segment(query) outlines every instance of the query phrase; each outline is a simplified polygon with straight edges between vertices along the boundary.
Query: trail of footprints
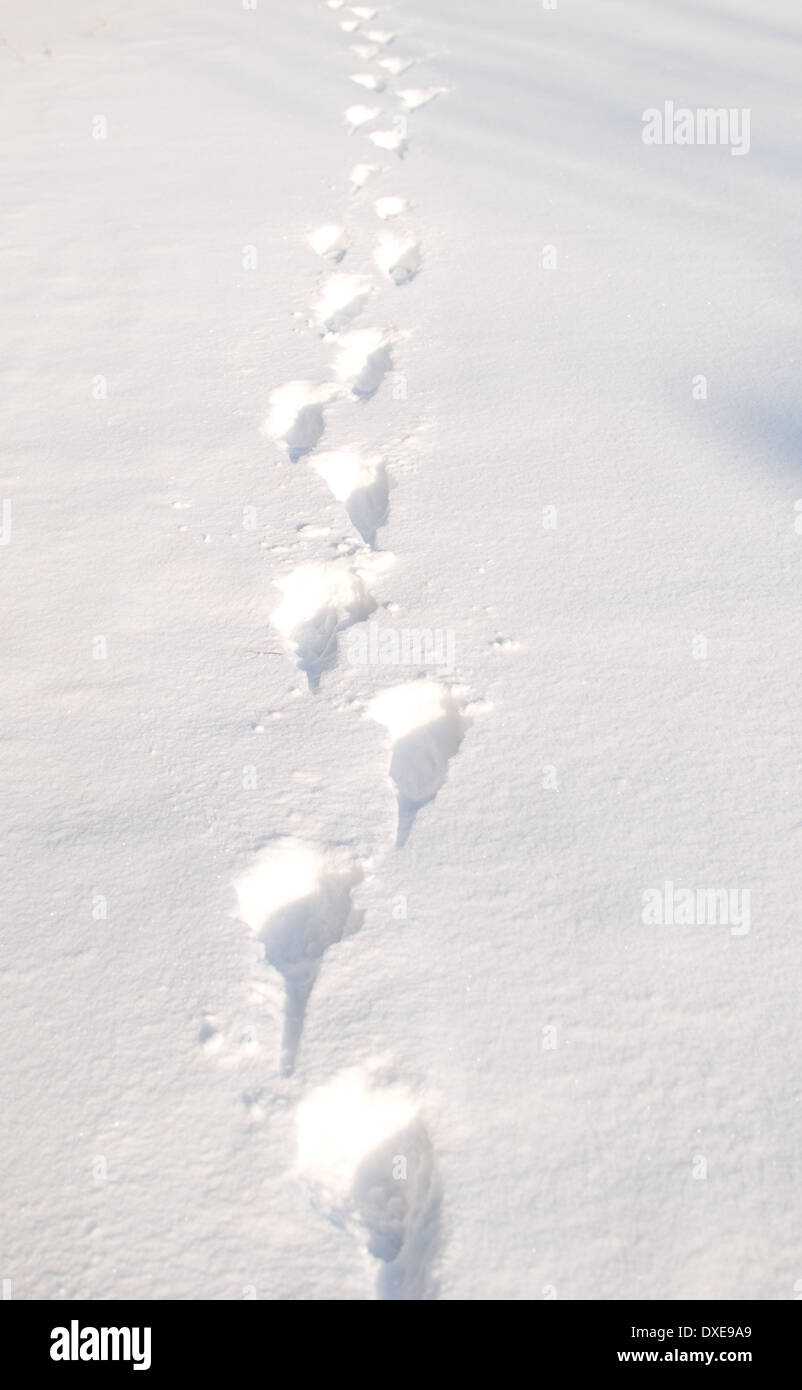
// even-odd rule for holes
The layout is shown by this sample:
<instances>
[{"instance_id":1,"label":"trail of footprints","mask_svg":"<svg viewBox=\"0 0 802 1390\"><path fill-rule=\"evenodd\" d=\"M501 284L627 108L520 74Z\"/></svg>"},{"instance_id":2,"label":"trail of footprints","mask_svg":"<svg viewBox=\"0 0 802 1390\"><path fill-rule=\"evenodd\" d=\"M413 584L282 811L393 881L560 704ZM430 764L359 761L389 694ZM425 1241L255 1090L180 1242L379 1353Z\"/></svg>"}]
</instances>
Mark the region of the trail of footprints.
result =
<instances>
[{"instance_id":1,"label":"trail of footprints","mask_svg":"<svg viewBox=\"0 0 802 1390\"><path fill-rule=\"evenodd\" d=\"M328 487L360 540L340 543L336 558L303 565L273 580L280 596L272 618L273 629L315 697L337 663L342 633L377 610L375 592L393 561L378 545L388 519L393 481L385 458L356 444L334 450L322 448L330 408L368 409L380 392L402 335L395 329L356 325L378 288L374 277L348 270L351 241L346 223L321 224L308 235L309 246L327 267L309 323L333 347L332 380L294 380L272 390L263 431L291 464L309 467ZM425 1299L435 1296L434 1270L439 1238L441 1192L435 1156L414 1092L374 1064L345 1071L301 1099L297 1108L298 1172L320 1214L353 1232L372 1271L378 1299ZM265 975L255 986L256 996L280 1017L280 1073L292 1077L298 1059L307 1008L327 952L360 930L363 916L355 900L369 867L342 845L316 845L291 837L276 837L258 851L235 883L238 918L249 927L263 960ZM420 809L437 797L468 728L469 711L457 692L432 679L417 679L384 689L362 709L386 731L389 777L397 800L396 849L405 846ZM325 0L362 67L344 76L368 98L346 105L343 123L353 139L367 142L375 154L407 156L409 117L447 90L408 86L389 92L416 60L391 51L396 34L382 25L378 9ZM424 270L421 240L404 226L410 203L387 188L373 202L378 228L373 260L381 281L403 290ZM389 171L371 159L353 165L349 187L354 198ZM220 1021L206 1016L199 1039L209 1052L222 1047ZM257 1090L242 1097L251 1119L264 1115L264 1095ZM388 121L384 94L399 106Z\"/></svg>"}]
</instances>

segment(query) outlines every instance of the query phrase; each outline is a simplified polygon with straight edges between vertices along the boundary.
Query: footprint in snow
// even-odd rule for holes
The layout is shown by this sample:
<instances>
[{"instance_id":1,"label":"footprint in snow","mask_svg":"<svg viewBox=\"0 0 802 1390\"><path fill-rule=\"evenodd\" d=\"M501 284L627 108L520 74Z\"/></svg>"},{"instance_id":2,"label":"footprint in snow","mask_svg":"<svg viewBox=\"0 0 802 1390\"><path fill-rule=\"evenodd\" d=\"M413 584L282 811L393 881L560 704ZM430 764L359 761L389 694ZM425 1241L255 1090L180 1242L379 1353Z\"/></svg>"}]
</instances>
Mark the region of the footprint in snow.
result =
<instances>
[{"instance_id":1,"label":"footprint in snow","mask_svg":"<svg viewBox=\"0 0 802 1390\"><path fill-rule=\"evenodd\" d=\"M400 90L396 93L406 110L410 112L419 109L442 94L446 94L450 89L443 87L435 88L420 88Z\"/></svg>"},{"instance_id":2,"label":"footprint in snow","mask_svg":"<svg viewBox=\"0 0 802 1390\"><path fill-rule=\"evenodd\" d=\"M373 60L380 51L380 46L373 44L368 45L360 44L355 44L351 46L351 51L355 53L359 58L366 62Z\"/></svg>"},{"instance_id":3,"label":"footprint in snow","mask_svg":"<svg viewBox=\"0 0 802 1390\"><path fill-rule=\"evenodd\" d=\"M412 239L403 239L387 234L382 237L374 257L381 270L398 286L408 284L419 272L422 265L422 254L420 244Z\"/></svg>"},{"instance_id":4,"label":"footprint in snow","mask_svg":"<svg viewBox=\"0 0 802 1390\"><path fill-rule=\"evenodd\" d=\"M434 1266L438 1248L441 1201L441 1187L433 1147L414 1095L404 1086L383 1077L377 1067L353 1067L304 1097L297 1109L298 1173L308 1185L314 1206L338 1227L351 1230L376 1270L375 1297L383 1301L422 1301L435 1297Z\"/></svg>"},{"instance_id":5,"label":"footprint in snow","mask_svg":"<svg viewBox=\"0 0 802 1390\"><path fill-rule=\"evenodd\" d=\"M270 394L270 411L262 429L289 457L295 463L318 444L325 430L325 408L342 393L342 387L330 382L290 381L284 386L279 386Z\"/></svg>"},{"instance_id":6,"label":"footprint in snow","mask_svg":"<svg viewBox=\"0 0 802 1390\"><path fill-rule=\"evenodd\" d=\"M349 518L365 544L375 548L377 533L387 520L391 484L386 465L381 458L366 456L356 449L317 454L311 461L316 472L325 481L334 497L344 504Z\"/></svg>"},{"instance_id":7,"label":"footprint in snow","mask_svg":"<svg viewBox=\"0 0 802 1390\"><path fill-rule=\"evenodd\" d=\"M294 381L275 389L269 397L270 411L262 429L294 462L316 447L325 430L325 407L341 394L342 388L332 383L317 383L305 381Z\"/></svg>"},{"instance_id":8,"label":"footprint in snow","mask_svg":"<svg viewBox=\"0 0 802 1390\"><path fill-rule=\"evenodd\" d=\"M381 76L365 73L357 73L350 76L351 81L367 90L379 93L385 89L386 85L386 81Z\"/></svg>"},{"instance_id":9,"label":"footprint in snow","mask_svg":"<svg viewBox=\"0 0 802 1390\"><path fill-rule=\"evenodd\" d=\"M349 386L354 398L366 401L376 393L388 371L392 368L392 354L393 338L390 333L379 329L359 329L339 337L340 353L336 363L336 371L341 381Z\"/></svg>"},{"instance_id":10,"label":"footprint in snow","mask_svg":"<svg viewBox=\"0 0 802 1390\"><path fill-rule=\"evenodd\" d=\"M365 876L361 864L341 847L322 847L284 836L269 843L235 884L239 918L247 924L264 947L265 960L284 979L285 999L281 1068L284 1075L290 1075L295 1067L308 1003L326 951L360 929L364 914L353 909L352 892Z\"/></svg>"},{"instance_id":11,"label":"footprint in snow","mask_svg":"<svg viewBox=\"0 0 802 1390\"><path fill-rule=\"evenodd\" d=\"M396 56L384 58L379 60L379 66L394 76L402 75L407 70L414 65L415 60Z\"/></svg>"},{"instance_id":12,"label":"footprint in snow","mask_svg":"<svg viewBox=\"0 0 802 1390\"><path fill-rule=\"evenodd\" d=\"M366 586L366 571L347 563L333 561L325 564L303 565L275 583L283 597L272 618L273 626L284 639L296 660L298 669L305 673L310 691L317 694L322 676L337 664L339 634L354 624L365 621L378 605Z\"/></svg>"},{"instance_id":13,"label":"footprint in snow","mask_svg":"<svg viewBox=\"0 0 802 1390\"><path fill-rule=\"evenodd\" d=\"M408 148L408 142L405 128L400 124L390 129L377 130L370 133L368 138L379 148L397 154L399 158L403 158Z\"/></svg>"},{"instance_id":14,"label":"footprint in snow","mask_svg":"<svg viewBox=\"0 0 802 1390\"><path fill-rule=\"evenodd\" d=\"M314 308L316 320L323 333L336 334L356 317L363 308L372 288L370 281L366 277L339 273L330 276L324 285L320 299Z\"/></svg>"},{"instance_id":15,"label":"footprint in snow","mask_svg":"<svg viewBox=\"0 0 802 1390\"><path fill-rule=\"evenodd\" d=\"M377 119L382 113L382 107L356 104L346 108L344 119L352 134L365 125Z\"/></svg>"},{"instance_id":16,"label":"footprint in snow","mask_svg":"<svg viewBox=\"0 0 802 1390\"><path fill-rule=\"evenodd\" d=\"M401 849L406 843L419 810L434 799L446 781L449 763L459 750L467 728L467 721L451 692L438 682L421 679L382 691L368 706L368 715L387 728L391 744L390 777L396 787L398 812L396 846Z\"/></svg>"},{"instance_id":17,"label":"footprint in snow","mask_svg":"<svg viewBox=\"0 0 802 1390\"><path fill-rule=\"evenodd\" d=\"M409 207L409 203L403 198L393 196L381 197L375 201L374 206L377 215L381 220L385 221L395 217L407 211Z\"/></svg>"},{"instance_id":18,"label":"footprint in snow","mask_svg":"<svg viewBox=\"0 0 802 1390\"><path fill-rule=\"evenodd\" d=\"M368 182L382 173L382 169L380 165L366 164L358 164L353 169L351 175L351 185L354 192L361 190Z\"/></svg>"},{"instance_id":19,"label":"footprint in snow","mask_svg":"<svg viewBox=\"0 0 802 1390\"><path fill-rule=\"evenodd\" d=\"M341 226L333 225L327 225L317 229L308 236L308 242L311 247L321 258L336 264L344 258L348 248L345 230Z\"/></svg>"}]
</instances>

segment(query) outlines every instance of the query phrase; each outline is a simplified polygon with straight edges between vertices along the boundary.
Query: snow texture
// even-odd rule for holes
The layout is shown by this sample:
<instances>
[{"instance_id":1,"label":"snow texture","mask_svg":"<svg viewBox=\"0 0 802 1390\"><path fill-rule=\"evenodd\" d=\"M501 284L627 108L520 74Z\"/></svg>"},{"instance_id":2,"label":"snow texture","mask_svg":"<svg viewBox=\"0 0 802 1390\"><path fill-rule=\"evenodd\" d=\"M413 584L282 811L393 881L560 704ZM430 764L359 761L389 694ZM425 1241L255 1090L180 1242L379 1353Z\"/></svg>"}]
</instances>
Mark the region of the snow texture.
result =
<instances>
[{"instance_id":1,"label":"snow texture","mask_svg":"<svg viewBox=\"0 0 802 1390\"><path fill-rule=\"evenodd\" d=\"M558 0L391 0L375 9L323 0L119 0L7 0L0 35L4 180L0 265L5 285L2 428L4 947L1 965L3 1292L14 1299L521 1300L793 1299L801 1288L802 1116L799 1075L800 736L797 693L802 685L798 76L802 11L792 0Z\"/></svg>"}]
</instances>

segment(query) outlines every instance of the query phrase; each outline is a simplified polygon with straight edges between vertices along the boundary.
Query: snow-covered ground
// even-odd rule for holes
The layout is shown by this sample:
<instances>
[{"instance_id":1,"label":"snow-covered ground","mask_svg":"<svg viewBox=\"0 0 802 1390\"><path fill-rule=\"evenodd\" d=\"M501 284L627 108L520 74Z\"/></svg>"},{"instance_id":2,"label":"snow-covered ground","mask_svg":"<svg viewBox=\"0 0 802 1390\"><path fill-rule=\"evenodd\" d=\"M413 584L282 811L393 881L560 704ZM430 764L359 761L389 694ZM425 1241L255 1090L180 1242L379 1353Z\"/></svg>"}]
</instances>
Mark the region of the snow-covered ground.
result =
<instances>
[{"instance_id":1,"label":"snow-covered ground","mask_svg":"<svg viewBox=\"0 0 802 1390\"><path fill-rule=\"evenodd\" d=\"M2 1277L12 1298L507 1299L793 1298L802 1289L799 1010L802 421L799 403L801 10L795 0L499 0L395 0L364 7L313 0L8 0L2 15L3 531L5 915L2 960ZM749 143L644 144L643 112L669 103L749 113Z\"/></svg>"}]
</instances>

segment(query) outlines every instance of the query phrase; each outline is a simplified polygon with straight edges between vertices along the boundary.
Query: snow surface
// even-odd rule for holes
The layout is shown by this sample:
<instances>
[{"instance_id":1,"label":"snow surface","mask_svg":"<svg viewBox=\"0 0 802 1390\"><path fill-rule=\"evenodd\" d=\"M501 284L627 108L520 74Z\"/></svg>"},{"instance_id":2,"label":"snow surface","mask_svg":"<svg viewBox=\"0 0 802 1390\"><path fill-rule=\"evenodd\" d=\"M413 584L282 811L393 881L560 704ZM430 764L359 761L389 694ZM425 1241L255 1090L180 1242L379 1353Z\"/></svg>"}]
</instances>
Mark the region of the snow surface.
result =
<instances>
[{"instance_id":1,"label":"snow surface","mask_svg":"<svg viewBox=\"0 0 802 1390\"><path fill-rule=\"evenodd\" d=\"M315 0L117 0L8 0L2 16L3 477L5 914L2 983L2 1279L11 1298L508 1299L793 1298L802 1285L799 1027L800 669L799 77L802 14L795 0L558 0L395 0L372 11ZM644 145L641 113L665 103L751 110L751 149ZM678 889L750 893L749 927L643 924L643 893Z\"/></svg>"}]
</instances>

